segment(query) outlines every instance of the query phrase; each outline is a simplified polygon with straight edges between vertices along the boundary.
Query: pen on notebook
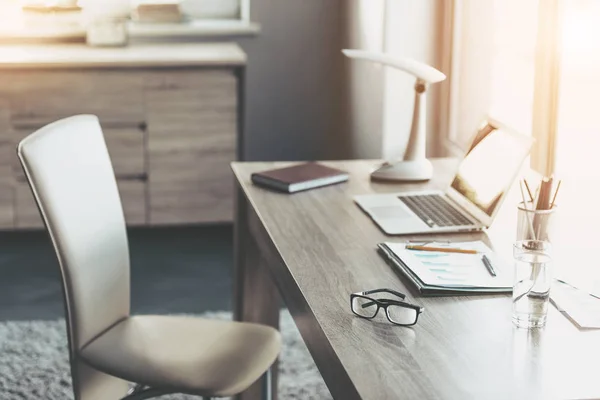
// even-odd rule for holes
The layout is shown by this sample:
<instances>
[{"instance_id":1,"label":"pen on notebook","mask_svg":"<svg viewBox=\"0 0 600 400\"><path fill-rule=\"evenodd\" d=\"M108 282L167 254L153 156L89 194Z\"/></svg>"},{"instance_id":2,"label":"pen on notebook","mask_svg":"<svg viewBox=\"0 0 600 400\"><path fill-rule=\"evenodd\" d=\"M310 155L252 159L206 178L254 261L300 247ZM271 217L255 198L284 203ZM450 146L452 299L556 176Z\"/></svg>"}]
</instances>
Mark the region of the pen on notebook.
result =
<instances>
[{"instance_id":1,"label":"pen on notebook","mask_svg":"<svg viewBox=\"0 0 600 400\"><path fill-rule=\"evenodd\" d=\"M493 267L488 257L484 254L482 257L482 261L486 268L490 274L491 275L495 277L496 276L496 272Z\"/></svg>"},{"instance_id":2,"label":"pen on notebook","mask_svg":"<svg viewBox=\"0 0 600 400\"><path fill-rule=\"evenodd\" d=\"M419 245L406 245L405 248L411 250L424 251L439 252L452 253L471 254L475 254L479 253L475 250L463 249L458 248L442 247L429 246Z\"/></svg>"}]
</instances>

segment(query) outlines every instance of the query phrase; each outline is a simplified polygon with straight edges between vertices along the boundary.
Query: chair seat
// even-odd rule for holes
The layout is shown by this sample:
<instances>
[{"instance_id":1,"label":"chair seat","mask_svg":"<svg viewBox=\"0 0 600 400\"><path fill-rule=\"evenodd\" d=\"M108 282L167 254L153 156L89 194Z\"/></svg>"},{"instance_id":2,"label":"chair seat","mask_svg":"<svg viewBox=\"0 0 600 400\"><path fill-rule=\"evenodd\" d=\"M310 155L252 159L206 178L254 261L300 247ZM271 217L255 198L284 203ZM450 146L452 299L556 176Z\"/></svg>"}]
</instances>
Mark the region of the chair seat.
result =
<instances>
[{"instance_id":1,"label":"chair seat","mask_svg":"<svg viewBox=\"0 0 600 400\"><path fill-rule=\"evenodd\" d=\"M147 385L156 388L209 396L230 396L245 390L266 371L278 356L281 345L281 337L277 330L261 325L178 316L134 316L121 321L87 345L79 353L81 358L93 367L108 374L133 382Z\"/></svg>"}]
</instances>

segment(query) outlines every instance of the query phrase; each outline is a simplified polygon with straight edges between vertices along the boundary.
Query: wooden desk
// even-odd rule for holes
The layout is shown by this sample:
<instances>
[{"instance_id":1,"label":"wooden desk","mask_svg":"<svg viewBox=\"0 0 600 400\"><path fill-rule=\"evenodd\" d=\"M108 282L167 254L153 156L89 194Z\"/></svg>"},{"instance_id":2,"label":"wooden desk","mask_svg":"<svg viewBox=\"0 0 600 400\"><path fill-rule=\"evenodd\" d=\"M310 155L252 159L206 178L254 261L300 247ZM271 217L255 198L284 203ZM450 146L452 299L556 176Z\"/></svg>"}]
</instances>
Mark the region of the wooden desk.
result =
<instances>
[{"instance_id":1,"label":"wooden desk","mask_svg":"<svg viewBox=\"0 0 600 400\"><path fill-rule=\"evenodd\" d=\"M543 330L530 331L514 328L511 322L511 300L509 295L426 298L419 296L408 282L391 270L375 251L375 245L382 241L399 241L407 239L386 237L352 201L352 195L379 192L390 192L426 188L443 188L452 176L456 162L447 159L434 161L435 175L431 182L423 184L380 184L369 182L369 172L379 163L375 161L329 162L325 164L348 170L351 176L348 183L292 195L278 194L253 186L249 180L252 172L280 166L285 163L233 163L233 169L238 180L236 227L235 316L238 320L259 322L278 326L279 295L288 307L332 395L337 399L501 399L600 398L597 367L600 357L600 331L580 331L554 308L550 308L548 324ZM415 328L394 327L383 321L369 321L354 317L349 308L349 293L381 287L395 288L407 293L411 301L426 308ZM507 221L516 219L513 203L509 203L489 234L494 242L511 243L515 235ZM485 233L445 235L443 239L489 239ZM256 385L241 398L256 398L261 389Z\"/></svg>"}]
</instances>

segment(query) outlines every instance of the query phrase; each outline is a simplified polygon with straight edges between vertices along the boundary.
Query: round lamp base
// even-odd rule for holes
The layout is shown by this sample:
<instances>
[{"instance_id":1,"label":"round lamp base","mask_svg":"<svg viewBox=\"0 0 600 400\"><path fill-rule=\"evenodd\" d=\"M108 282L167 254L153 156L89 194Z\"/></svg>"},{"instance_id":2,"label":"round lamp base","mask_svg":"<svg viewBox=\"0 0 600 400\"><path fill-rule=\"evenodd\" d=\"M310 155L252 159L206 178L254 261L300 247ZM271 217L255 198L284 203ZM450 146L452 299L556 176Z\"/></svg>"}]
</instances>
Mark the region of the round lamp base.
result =
<instances>
[{"instance_id":1,"label":"round lamp base","mask_svg":"<svg viewBox=\"0 0 600 400\"><path fill-rule=\"evenodd\" d=\"M371 179L376 180L394 181L405 182L426 181L432 178L433 172L433 167L431 163L428 159L421 159L423 160L404 161L393 163L385 163L377 170L371 173Z\"/></svg>"}]
</instances>

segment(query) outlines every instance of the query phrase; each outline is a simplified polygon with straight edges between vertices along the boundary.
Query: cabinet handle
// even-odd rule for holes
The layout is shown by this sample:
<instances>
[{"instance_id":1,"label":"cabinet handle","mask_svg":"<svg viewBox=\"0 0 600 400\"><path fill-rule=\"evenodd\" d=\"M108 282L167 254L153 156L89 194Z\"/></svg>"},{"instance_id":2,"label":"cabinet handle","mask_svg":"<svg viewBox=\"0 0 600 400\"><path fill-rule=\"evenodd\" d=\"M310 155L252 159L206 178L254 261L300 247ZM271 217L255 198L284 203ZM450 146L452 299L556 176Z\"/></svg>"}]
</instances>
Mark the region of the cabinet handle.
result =
<instances>
[{"instance_id":1,"label":"cabinet handle","mask_svg":"<svg viewBox=\"0 0 600 400\"><path fill-rule=\"evenodd\" d=\"M118 180L137 181L141 181L145 182L148 181L148 174L146 173L143 173L139 174L116 174L115 178Z\"/></svg>"}]
</instances>

